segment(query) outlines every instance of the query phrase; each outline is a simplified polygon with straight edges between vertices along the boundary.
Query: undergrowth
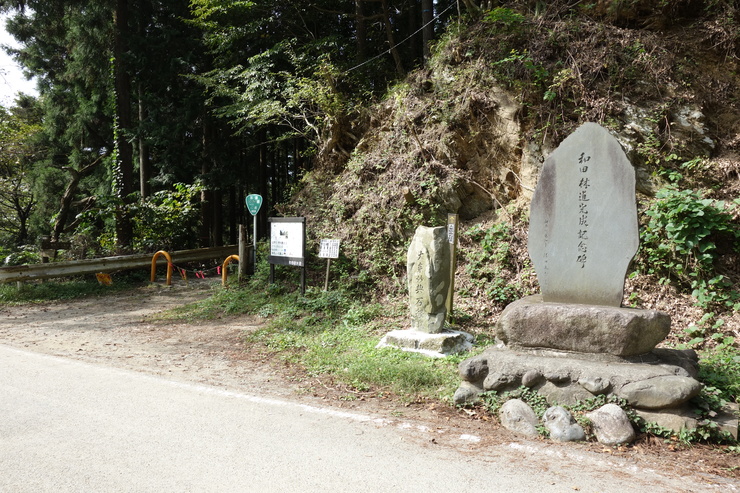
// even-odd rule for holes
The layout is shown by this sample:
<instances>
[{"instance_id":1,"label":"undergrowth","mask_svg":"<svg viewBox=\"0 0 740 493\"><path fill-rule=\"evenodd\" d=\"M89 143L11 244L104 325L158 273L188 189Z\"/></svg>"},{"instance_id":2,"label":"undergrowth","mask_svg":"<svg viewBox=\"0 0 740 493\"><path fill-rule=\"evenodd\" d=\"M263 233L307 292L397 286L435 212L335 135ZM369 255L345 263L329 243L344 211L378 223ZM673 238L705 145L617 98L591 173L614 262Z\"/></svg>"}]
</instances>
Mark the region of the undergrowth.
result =
<instances>
[{"instance_id":1,"label":"undergrowth","mask_svg":"<svg viewBox=\"0 0 740 493\"><path fill-rule=\"evenodd\" d=\"M392 301L381 303L367 301L355 292L340 290L323 291L310 286L302 296L298 290L291 290L279 283L267 285L266 266L262 265L255 276L244 287L233 284L227 289L219 290L209 299L174 312L172 316L192 318L212 318L221 315L249 314L263 318L266 322L261 328L245 335L244 342L250 348L265 351L303 370L306 379L319 376L327 377L343 384L353 392L392 392L409 401L421 396L449 400L458 383L456 368L463 356L440 359L431 359L417 354L386 348L375 348L381 336L405 321L406 306Z\"/></svg>"},{"instance_id":2,"label":"undergrowth","mask_svg":"<svg viewBox=\"0 0 740 493\"><path fill-rule=\"evenodd\" d=\"M18 304L37 303L62 300L69 300L117 293L143 285L143 277L139 274L117 275L115 281L111 286L102 285L96 280L79 277L71 280L60 280L41 282L27 282L19 285L13 284L0 284L0 304Z\"/></svg>"}]
</instances>

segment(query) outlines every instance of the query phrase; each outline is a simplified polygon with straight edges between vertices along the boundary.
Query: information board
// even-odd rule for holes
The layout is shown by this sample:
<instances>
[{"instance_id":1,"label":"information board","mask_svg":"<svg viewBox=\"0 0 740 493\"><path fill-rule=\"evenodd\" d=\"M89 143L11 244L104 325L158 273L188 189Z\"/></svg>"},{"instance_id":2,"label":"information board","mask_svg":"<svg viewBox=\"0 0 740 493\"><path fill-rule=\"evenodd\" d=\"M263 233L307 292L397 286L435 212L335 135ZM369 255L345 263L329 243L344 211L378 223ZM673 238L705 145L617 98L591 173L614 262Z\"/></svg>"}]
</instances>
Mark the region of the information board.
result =
<instances>
[{"instance_id":1,"label":"information board","mask_svg":"<svg viewBox=\"0 0 740 493\"><path fill-rule=\"evenodd\" d=\"M268 260L271 264L276 264L303 267L305 264L305 217L288 217L284 218L268 218L270 225L270 253Z\"/></svg>"}]
</instances>

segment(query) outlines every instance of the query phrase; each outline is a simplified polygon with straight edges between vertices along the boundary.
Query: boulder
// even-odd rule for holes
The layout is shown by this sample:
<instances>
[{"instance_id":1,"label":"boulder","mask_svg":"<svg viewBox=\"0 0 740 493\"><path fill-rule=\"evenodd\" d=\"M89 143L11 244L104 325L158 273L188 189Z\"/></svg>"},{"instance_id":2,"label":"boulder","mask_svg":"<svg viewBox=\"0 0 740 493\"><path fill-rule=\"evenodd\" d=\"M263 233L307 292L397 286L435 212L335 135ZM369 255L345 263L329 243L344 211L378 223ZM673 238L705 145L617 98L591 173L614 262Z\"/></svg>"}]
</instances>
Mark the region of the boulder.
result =
<instances>
[{"instance_id":1,"label":"boulder","mask_svg":"<svg viewBox=\"0 0 740 493\"><path fill-rule=\"evenodd\" d=\"M698 423L696 414L687 409L669 409L657 411L638 410L634 410L638 416L649 423L654 423L661 427L672 431L678 433L683 430L691 430L696 428Z\"/></svg>"},{"instance_id":2,"label":"boulder","mask_svg":"<svg viewBox=\"0 0 740 493\"><path fill-rule=\"evenodd\" d=\"M537 428L539 421L536 415L530 406L520 399L513 399L504 403L500 410L499 415L502 426L513 432L529 436L538 436Z\"/></svg>"},{"instance_id":3,"label":"boulder","mask_svg":"<svg viewBox=\"0 0 740 493\"><path fill-rule=\"evenodd\" d=\"M548 409L543 416L543 421L544 425L548 430L550 434L550 438L554 440L563 442L574 441L582 441L586 439L585 433L582 427L578 425L572 415L564 408L559 406L555 406Z\"/></svg>"},{"instance_id":4,"label":"boulder","mask_svg":"<svg viewBox=\"0 0 740 493\"><path fill-rule=\"evenodd\" d=\"M536 295L521 299L507 306L496 324L497 337L510 348L547 348L572 352L604 354L626 357L648 353L667 336L670 330L670 317L658 311L593 305L554 303L543 302L542 296Z\"/></svg>"},{"instance_id":5,"label":"boulder","mask_svg":"<svg viewBox=\"0 0 740 493\"><path fill-rule=\"evenodd\" d=\"M678 407L699 394L704 385L690 377L684 376L670 375L656 377L626 384L618 391L617 395L625 400L634 407L644 409L661 409Z\"/></svg>"},{"instance_id":6,"label":"boulder","mask_svg":"<svg viewBox=\"0 0 740 493\"><path fill-rule=\"evenodd\" d=\"M596 437L599 442L606 445L613 445L624 444L632 442L636 437L635 432L624 410L615 404L606 404L600 408L587 414L586 417L591 421L593 430Z\"/></svg>"},{"instance_id":7,"label":"boulder","mask_svg":"<svg viewBox=\"0 0 740 493\"><path fill-rule=\"evenodd\" d=\"M560 405L573 406L580 402L595 396L578 385L557 385L553 382L547 381L541 386L537 388L538 394L543 396L550 405Z\"/></svg>"}]
</instances>

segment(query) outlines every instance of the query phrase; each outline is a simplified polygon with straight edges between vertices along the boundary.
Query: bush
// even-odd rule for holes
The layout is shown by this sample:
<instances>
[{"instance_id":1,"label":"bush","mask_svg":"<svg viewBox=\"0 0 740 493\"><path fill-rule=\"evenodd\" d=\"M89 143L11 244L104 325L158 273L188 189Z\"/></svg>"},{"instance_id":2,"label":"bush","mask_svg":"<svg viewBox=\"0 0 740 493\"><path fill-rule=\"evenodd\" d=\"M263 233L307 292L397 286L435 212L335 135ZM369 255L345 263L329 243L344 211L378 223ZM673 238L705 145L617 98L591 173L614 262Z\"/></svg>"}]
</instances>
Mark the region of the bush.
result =
<instances>
[{"instance_id":1,"label":"bush","mask_svg":"<svg viewBox=\"0 0 740 493\"><path fill-rule=\"evenodd\" d=\"M13 252L6 256L3 265L10 266L39 263L40 261L40 256L31 246L25 246L19 251Z\"/></svg>"},{"instance_id":2,"label":"bush","mask_svg":"<svg viewBox=\"0 0 740 493\"><path fill-rule=\"evenodd\" d=\"M721 201L705 198L701 192L692 190L680 190L672 185L658 191L655 199L645 212L650 221L641 229L641 249L638 259L638 269L645 273L658 275L663 283L674 281L686 290L690 290L700 307L707 309L714 305L722 305L728 308L737 309L737 302L740 296L732 287L732 281L725 276L716 274L715 266L718 256L732 248L737 250L740 237L740 229L733 218L732 212L737 206L737 202L729 205Z\"/></svg>"},{"instance_id":3,"label":"bush","mask_svg":"<svg viewBox=\"0 0 740 493\"><path fill-rule=\"evenodd\" d=\"M701 353L699 372L699 377L702 382L718 391L721 398L728 401L736 402L740 402L740 352L730 347L724 347L718 349L708 350Z\"/></svg>"}]
</instances>

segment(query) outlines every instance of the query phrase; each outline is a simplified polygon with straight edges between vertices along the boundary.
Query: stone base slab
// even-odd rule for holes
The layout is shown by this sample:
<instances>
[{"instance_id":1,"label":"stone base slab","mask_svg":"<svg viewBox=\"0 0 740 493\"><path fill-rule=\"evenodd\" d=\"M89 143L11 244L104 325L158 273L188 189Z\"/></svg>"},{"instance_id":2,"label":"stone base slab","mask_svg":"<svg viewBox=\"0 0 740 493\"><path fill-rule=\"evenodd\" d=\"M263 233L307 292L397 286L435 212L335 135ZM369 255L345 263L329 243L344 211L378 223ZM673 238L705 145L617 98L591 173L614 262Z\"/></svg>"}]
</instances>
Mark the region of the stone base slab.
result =
<instances>
[{"instance_id":1,"label":"stone base slab","mask_svg":"<svg viewBox=\"0 0 740 493\"><path fill-rule=\"evenodd\" d=\"M474 340L472 335L461 331L447 330L437 333L429 333L411 329L404 330L395 330L390 332L384 336L376 347L380 348L385 347L393 347L407 351L420 353L432 357L442 357L467 351L471 348Z\"/></svg>"},{"instance_id":2,"label":"stone base slab","mask_svg":"<svg viewBox=\"0 0 740 493\"><path fill-rule=\"evenodd\" d=\"M475 400L481 392L493 390L501 392L524 386L537 390L552 405L571 405L598 395L612 395L624 399L635 408L650 410L673 409L680 407L700 392L702 384L695 379L696 354L692 351L660 350L644 363L637 363L626 360L608 361L568 358L560 356L545 356L535 353L492 347L482 353L461 363L459 369L463 382L455 395L455 402L460 403ZM670 353L672 364L660 358Z\"/></svg>"},{"instance_id":3,"label":"stone base slab","mask_svg":"<svg viewBox=\"0 0 740 493\"><path fill-rule=\"evenodd\" d=\"M496 325L497 337L510 348L544 348L571 352L613 355L623 357L634 356L648 353L669 334L671 321L668 315L655 310L642 310L609 306L553 303L543 302L541 294L521 299L507 306Z\"/></svg>"}]
</instances>

